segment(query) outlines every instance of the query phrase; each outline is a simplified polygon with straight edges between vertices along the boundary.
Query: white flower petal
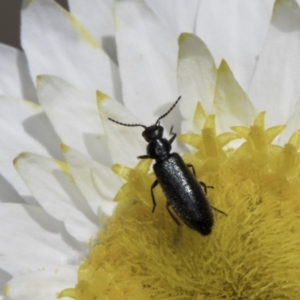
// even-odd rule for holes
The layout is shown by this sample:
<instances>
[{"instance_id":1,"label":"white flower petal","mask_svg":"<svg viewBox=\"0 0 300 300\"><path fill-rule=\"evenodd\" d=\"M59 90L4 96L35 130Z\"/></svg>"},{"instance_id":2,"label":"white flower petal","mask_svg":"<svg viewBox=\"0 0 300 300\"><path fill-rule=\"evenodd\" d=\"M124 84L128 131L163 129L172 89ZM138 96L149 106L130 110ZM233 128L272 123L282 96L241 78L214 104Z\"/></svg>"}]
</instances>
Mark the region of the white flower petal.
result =
<instances>
[{"instance_id":1,"label":"white flower petal","mask_svg":"<svg viewBox=\"0 0 300 300\"><path fill-rule=\"evenodd\" d=\"M62 224L51 217L41 208L36 206L7 203L2 203L0 206L0 241L0 262L1 268L13 276L17 276L25 273L50 266L74 263L78 263L83 250L64 230Z\"/></svg>"},{"instance_id":2,"label":"white flower petal","mask_svg":"<svg viewBox=\"0 0 300 300\"><path fill-rule=\"evenodd\" d=\"M110 161L110 157L104 136L104 132L98 112L96 98L96 92L92 97L81 92L70 84L59 78L52 76L38 76L38 97L41 104L47 115L51 121L56 131L64 143L73 147L85 154L92 157L94 160L108 164Z\"/></svg>"},{"instance_id":3,"label":"white flower petal","mask_svg":"<svg viewBox=\"0 0 300 300\"><path fill-rule=\"evenodd\" d=\"M146 0L147 4L155 13L159 19L161 23L167 26L169 31L173 32L177 37L183 32L187 32L191 33L194 31L198 9L201 0L188 0L190 1L182 0L163 0L165 1L157 0Z\"/></svg>"},{"instance_id":4,"label":"white flower petal","mask_svg":"<svg viewBox=\"0 0 300 300\"><path fill-rule=\"evenodd\" d=\"M93 235L97 232L97 226L98 220L87 205L86 201L76 186L68 171L67 165L58 161L37 155L28 153L22 153L15 161L15 167L34 196L42 207L51 215L58 220L63 221L68 232L77 240L83 242L88 242Z\"/></svg>"},{"instance_id":5,"label":"white flower petal","mask_svg":"<svg viewBox=\"0 0 300 300\"><path fill-rule=\"evenodd\" d=\"M77 0L69 0L68 2L71 13L80 21L89 32L94 39L112 59L115 63L117 60L116 46L114 34L113 9L114 0L91 0L87 1Z\"/></svg>"},{"instance_id":6,"label":"white flower petal","mask_svg":"<svg viewBox=\"0 0 300 300\"><path fill-rule=\"evenodd\" d=\"M41 270L29 273L25 275L14 278L8 283L7 288L9 297L15 300L56 300L58 295L63 289L68 288L75 285L77 281L77 266L60 266L52 270ZM65 297L63 299L71 299Z\"/></svg>"},{"instance_id":7,"label":"white flower petal","mask_svg":"<svg viewBox=\"0 0 300 300\"><path fill-rule=\"evenodd\" d=\"M1 56L0 65L0 94L6 94L4 95L20 98L25 98L29 100L36 101L37 99L35 89L33 84L29 76L29 72L27 62L24 53L19 50L3 44L0 44L0 58Z\"/></svg>"},{"instance_id":8,"label":"white flower petal","mask_svg":"<svg viewBox=\"0 0 300 300\"><path fill-rule=\"evenodd\" d=\"M193 131L193 117L195 112L196 104L200 101L206 113L209 114L212 112L212 105L215 92L216 78L217 70L212 56L204 43L197 37L191 34L182 34L179 39L178 70L178 80L179 92L182 97L183 98L179 104L180 110L183 116L185 122L183 125L183 131Z\"/></svg>"},{"instance_id":9,"label":"white flower petal","mask_svg":"<svg viewBox=\"0 0 300 300\"><path fill-rule=\"evenodd\" d=\"M242 89L234 77L229 67L225 61L222 61L220 66L218 70L216 88L215 96L214 101L214 108L219 131L219 132L230 131L230 127L232 124L237 125L249 126L253 121L257 113L246 93Z\"/></svg>"},{"instance_id":10,"label":"white flower petal","mask_svg":"<svg viewBox=\"0 0 300 300\"><path fill-rule=\"evenodd\" d=\"M107 137L107 141L112 158L112 162L122 164L129 167L135 167L138 161L137 156L146 154L145 152L146 144L141 135L143 129L140 127L130 127L119 125L107 119L110 118L122 123L133 124L141 124L141 122L134 116L127 111L125 107L120 104L116 101L111 99L106 95L99 92L97 93L98 100L98 105L99 111Z\"/></svg>"},{"instance_id":11,"label":"white flower petal","mask_svg":"<svg viewBox=\"0 0 300 300\"><path fill-rule=\"evenodd\" d=\"M7 297L6 298L2 292L0 295L0 300L11 300L11 298ZM69 300L71 299L67 299L65 300Z\"/></svg>"},{"instance_id":12,"label":"white flower petal","mask_svg":"<svg viewBox=\"0 0 300 300\"><path fill-rule=\"evenodd\" d=\"M300 27L300 12L299 7L294 0L287 0L285 1L277 1L274 8L274 12L271 25L268 34L265 45L259 59L258 63L248 94L251 99L259 111L267 110L266 119L267 126L283 123L285 123L294 110L294 106L300 94L300 86L297 79L300 77L300 39L299 35Z\"/></svg>"},{"instance_id":13,"label":"white flower petal","mask_svg":"<svg viewBox=\"0 0 300 300\"><path fill-rule=\"evenodd\" d=\"M29 191L13 167L12 161L22 150L27 151L33 151L44 155L48 154L56 158L62 158L61 152L59 148L59 140L45 115L42 111L39 106L31 102L3 96L0 99L0 146L1 150L0 161L0 201L3 202L11 201L15 202L20 200L19 195L26 197L30 195Z\"/></svg>"},{"instance_id":14,"label":"white flower petal","mask_svg":"<svg viewBox=\"0 0 300 300\"><path fill-rule=\"evenodd\" d=\"M6 284L12 277L11 275L0 268L0 287L1 285L0 294L0 300L10 300L9 298L5 297L4 293L3 288Z\"/></svg>"},{"instance_id":15,"label":"white flower petal","mask_svg":"<svg viewBox=\"0 0 300 300\"><path fill-rule=\"evenodd\" d=\"M122 184L121 180L111 171L111 169L103 165L99 164L72 148L64 145L62 148L67 162L74 179L78 187L85 196L89 205L96 215L100 216L102 212L107 215L111 215L113 210L116 205L112 200Z\"/></svg>"},{"instance_id":16,"label":"white flower petal","mask_svg":"<svg viewBox=\"0 0 300 300\"><path fill-rule=\"evenodd\" d=\"M147 7L143 1L135 0L118 0L116 3L116 34L118 53L118 57L122 82L124 101L128 109L137 115L142 116L143 122L150 125L155 120L154 113L166 102L174 101L178 96L177 92L176 77L177 54L178 48L176 36L169 33L163 25L159 23L152 11Z\"/></svg>"},{"instance_id":17,"label":"white flower petal","mask_svg":"<svg viewBox=\"0 0 300 300\"><path fill-rule=\"evenodd\" d=\"M118 71L115 65L104 52L99 48L97 44L83 28L75 18L53 1L49 0L38 0L34 1L25 1L23 5L22 16L22 45L26 53L29 62L31 74L34 81L37 75L45 74L58 76L69 82L84 92L87 92L92 97L96 89L100 89L104 91L115 98L120 99Z\"/></svg>"},{"instance_id":18,"label":"white flower petal","mask_svg":"<svg viewBox=\"0 0 300 300\"><path fill-rule=\"evenodd\" d=\"M218 66L223 58L228 62L236 78L244 90L247 90L257 61L257 58L262 48L268 28L271 17L274 0L248 0L244 1L230 0L225 1L221 0L202 0L199 6L196 34L204 41L212 53Z\"/></svg>"}]
</instances>

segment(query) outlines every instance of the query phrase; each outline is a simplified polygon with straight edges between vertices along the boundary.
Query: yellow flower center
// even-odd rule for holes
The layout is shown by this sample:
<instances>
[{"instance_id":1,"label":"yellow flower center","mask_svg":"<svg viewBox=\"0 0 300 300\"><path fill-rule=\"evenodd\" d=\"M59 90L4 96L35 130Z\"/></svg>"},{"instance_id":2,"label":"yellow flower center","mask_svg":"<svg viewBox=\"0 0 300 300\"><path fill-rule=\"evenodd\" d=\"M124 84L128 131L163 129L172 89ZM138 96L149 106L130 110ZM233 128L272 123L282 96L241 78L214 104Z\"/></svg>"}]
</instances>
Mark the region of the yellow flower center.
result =
<instances>
[{"instance_id":1,"label":"yellow flower center","mask_svg":"<svg viewBox=\"0 0 300 300\"><path fill-rule=\"evenodd\" d=\"M117 164L112 169L127 182L120 190L114 199L120 202L111 218L106 221L105 229L100 231L97 242L79 268L77 285L60 293L59 297L67 296L77 300L111 299L134 300L153 299L157 300L218 299L298 299L300 291L300 214L299 155L300 131L296 131L284 147L271 144L275 137L283 130L285 126L278 126L264 129L264 113L260 113L249 128L243 127L232 127L233 132L216 135L214 116L207 116L201 133L183 135L178 138L196 148L196 153L183 155L184 160L195 167L198 180L214 187L208 190L208 198L211 205L227 213L227 217L213 210L214 224L211 235L204 236L183 224L178 226L170 216L166 208L166 199L160 187L154 190L157 203L156 210L152 214L151 186L156 177L150 172L151 160L141 160L134 170ZM238 137L246 140L236 150L225 145Z\"/></svg>"}]
</instances>

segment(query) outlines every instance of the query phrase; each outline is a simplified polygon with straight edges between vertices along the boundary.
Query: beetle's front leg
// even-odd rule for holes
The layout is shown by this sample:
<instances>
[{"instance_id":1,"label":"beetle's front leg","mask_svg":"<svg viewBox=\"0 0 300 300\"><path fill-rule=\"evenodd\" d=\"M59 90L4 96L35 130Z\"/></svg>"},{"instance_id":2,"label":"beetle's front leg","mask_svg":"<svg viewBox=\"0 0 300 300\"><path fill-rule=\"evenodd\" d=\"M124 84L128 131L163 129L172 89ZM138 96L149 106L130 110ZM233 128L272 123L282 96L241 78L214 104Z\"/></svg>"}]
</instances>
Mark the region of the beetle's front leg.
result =
<instances>
[{"instance_id":1,"label":"beetle's front leg","mask_svg":"<svg viewBox=\"0 0 300 300\"><path fill-rule=\"evenodd\" d=\"M148 155L142 155L137 157L139 159L145 159L152 158Z\"/></svg>"},{"instance_id":2,"label":"beetle's front leg","mask_svg":"<svg viewBox=\"0 0 300 300\"><path fill-rule=\"evenodd\" d=\"M172 143L175 139L177 135L177 134L172 131L173 129L173 125L172 125L170 130L170 134L173 136L169 139L169 143L172 144Z\"/></svg>"}]
</instances>

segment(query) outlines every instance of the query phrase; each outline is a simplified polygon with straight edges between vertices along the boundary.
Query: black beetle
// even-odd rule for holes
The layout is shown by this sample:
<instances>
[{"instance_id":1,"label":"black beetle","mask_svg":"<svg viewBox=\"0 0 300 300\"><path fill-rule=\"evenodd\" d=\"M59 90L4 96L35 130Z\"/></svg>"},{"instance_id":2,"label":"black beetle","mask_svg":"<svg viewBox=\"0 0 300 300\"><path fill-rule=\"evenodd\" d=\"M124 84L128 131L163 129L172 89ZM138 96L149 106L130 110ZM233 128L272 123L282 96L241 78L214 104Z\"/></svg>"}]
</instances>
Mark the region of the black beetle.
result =
<instances>
[{"instance_id":1,"label":"black beetle","mask_svg":"<svg viewBox=\"0 0 300 300\"><path fill-rule=\"evenodd\" d=\"M160 184L167 199L166 207L169 213L176 223L179 224L178 220L173 215L169 208L170 205L176 213L187 226L199 232L203 235L207 235L211 233L214 220L211 208L212 208L224 214L226 214L210 205L206 196L206 190L207 186L203 182L199 182L195 176L195 171L193 166L185 163L178 153L170 153L172 143L175 139L177 135L171 131L172 137L168 140L162 137L164 129L160 124L160 120L169 114L181 98L180 96L166 113L159 117L155 124L148 127L141 124L131 124L121 123L113 119L109 118L108 119L120 125L133 127L140 126L144 128L142 135L147 142L147 155L138 156L139 159L155 159L153 169L157 179L152 183L151 191L153 206L152 212L154 212L156 204L153 189ZM188 169L191 168L192 172Z\"/></svg>"}]
</instances>

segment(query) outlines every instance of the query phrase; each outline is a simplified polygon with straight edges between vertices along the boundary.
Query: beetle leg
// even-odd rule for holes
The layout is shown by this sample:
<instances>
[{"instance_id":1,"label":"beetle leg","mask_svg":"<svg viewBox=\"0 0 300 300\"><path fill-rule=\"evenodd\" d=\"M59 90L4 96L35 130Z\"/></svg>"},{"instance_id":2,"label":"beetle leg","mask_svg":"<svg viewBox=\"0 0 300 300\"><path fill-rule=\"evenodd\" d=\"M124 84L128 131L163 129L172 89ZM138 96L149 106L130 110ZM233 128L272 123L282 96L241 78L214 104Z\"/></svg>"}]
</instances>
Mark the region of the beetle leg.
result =
<instances>
[{"instance_id":1,"label":"beetle leg","mask_svg":"<svg viewBox=\"0 0 300 300\"><path fill-rule=\"evenodd\" d=\"M194 166L191 164L187 164L187 167L192 168L193 173L196 178L196 174Z\"/></svg>"},{"instance_id":2,"label":"beetle leg","mask_svg":"<svg viewBox=\"0 0 300 300\"><path fill-rule=\"evenodd\" d=\"M169 208L169 207L170 206L167 202L166 207L169 213L172 218L176 223L179 227L180 225L180 224L173 214L172 213Z\"/></svg>"},{"instance_id":3,"label":"beetle leg","mask_svg":"<svg viewBox=\"0 0 300 300\"><path fill-rule=\"evenodd\" d=\"M205 194L207 194L207 188L212 188L212 189L215 187L211 186L207 186L204 182L200 181L199 183L200 183L204 190ZM191 164L187 164L188 167L192 168L192 171L195 177L196 177L196 174L194 166Z\"/></svg>"},{"instance_id":4,"label":"beetle leg","mask_svg":"<svg viewBox=\"0 0 300 300\"><path fill-rule=\"evenodd\" d=\"M142 155L137 157L139 159L145 159L152 158L148 155Z\"/></svg>"},{"instance_id":5,"label":"beetle leg","mask_svg":"<svg viewBox=\"0 0 300 300\"><path fill-rule=\"evenodd\" d=\"M214 189L214 187L212 186L208 186L203 182L201 181L199 182L202 187L203 187L205 194L207 194L207 188L211 188Z\"/></svg>"},{"instance_id":6,"label":"beetle leg","mask_svg":"<svg viewBox=\"0 0 300 300\"><path fill-rule=\"evenodd\" d=\"M228 215L224 212L218 209L211 205L210 206L210 207L220 213L224 214L226 216Z\"/></svg>"},{"instance_id":7,"label":"beetle leg","mask_svg":"<svg viewBox=\"0 0 300 300\"><path fill-rule=\"evenodd\" d=\"M177 135L177 134L172 131L173 129L173 125L172 125L170 130L170 134L173 136L169 139L169 143L172 144L172 143L175 139Z\"/></svg>"},{"instance_id":8,"label":"beetle leg","mask_svg":"<svg viewBox=\"0 0 300 300\"><path fill-rule=\"evenodd\" d=\"M207 193L207 188L215 188L212 186L208 186L203 182L199 182L203 188L206 195ZM210 206L210 207L220 213L224 214L226 216L228 215L224 212L218 209L211 205Z\"/></svg>"},{"instance_id":9,"label":"beetle leg","mask_svg":"<svg viewBox=\"0 0 300 300\"><path fill-rule=\"evenodd\" d=\"M200 181L199 183L200 183L204 190L205 194L207 194L207 188L212 188L212 189L215 187L211 186L207 186L204 182ZM192 171L195 177L196 177L196 174L194 166L191 164L187 164L188 167L192 168Z\"/></svg>"},{"instance_id":10,"label":"beetle leg","mask_svg":"<svg viewBox=\"0 0 300 300\"><path fill-rule=\"evenodd\" d=\"M154 195L153 190L157 185L158 184L158 180L156 179L153 183L151 187L151 193L153 205L152 213L154 213L155 207L156 207L156 203Z\"/></svg>"}]
</instances>

